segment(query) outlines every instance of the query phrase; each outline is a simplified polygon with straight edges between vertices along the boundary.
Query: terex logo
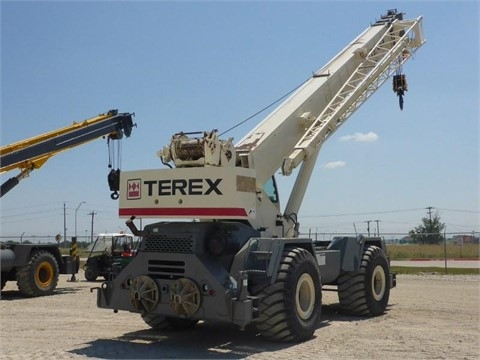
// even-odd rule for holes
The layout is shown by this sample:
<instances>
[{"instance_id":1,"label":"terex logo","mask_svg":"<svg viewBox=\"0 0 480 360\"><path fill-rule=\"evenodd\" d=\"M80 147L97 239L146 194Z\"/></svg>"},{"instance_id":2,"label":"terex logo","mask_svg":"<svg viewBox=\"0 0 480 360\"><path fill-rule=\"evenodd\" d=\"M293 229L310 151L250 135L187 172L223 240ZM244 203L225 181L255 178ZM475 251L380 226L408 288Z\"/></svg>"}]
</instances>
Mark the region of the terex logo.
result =
<instances>
[{"instance_id":1,"label":"terex logo","mask_svg":"<svg viewBox=\"0 0 480 360\"><path fill-rule=\"evenodd\" d=\"M141 180L139 179L131 179L127 181L127 198L128 200L139 199L141 198Z\"/></svg>"},{"instance_id":2,"label":"terex logo","mask_svg":"<svg viewBox=\"0 0 480 360\"><path fill-rule=\"evenodd\" d=\"M157 180L146 180L142 183L148 187L148 196L160 196L183 195L208 195L212 194L223 195L223 194L218 187L220 183L223 179L218 179L198 178L194 179L179 179Z\"/></svg>"}]
</instances>

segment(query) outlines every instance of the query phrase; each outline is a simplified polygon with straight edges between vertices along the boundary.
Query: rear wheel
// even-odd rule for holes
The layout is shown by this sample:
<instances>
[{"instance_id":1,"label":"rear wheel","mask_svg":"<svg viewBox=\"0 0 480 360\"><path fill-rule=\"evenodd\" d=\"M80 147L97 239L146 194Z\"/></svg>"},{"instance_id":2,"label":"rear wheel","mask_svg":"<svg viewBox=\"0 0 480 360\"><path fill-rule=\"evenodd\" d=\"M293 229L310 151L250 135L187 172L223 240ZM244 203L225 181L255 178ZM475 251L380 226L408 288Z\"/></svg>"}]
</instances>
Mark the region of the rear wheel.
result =
<instances>
[{"instance_id":1,"label":"rear wheel","mask_svg":"<svg viewBox=\"0 0 480 360\"><path fill-rule=\"evenodd\" d=\"M352 315L361 316L376 316L384 313L388 304L391 284L390 283L389 265L385 254L381 248L373 245L367 247L364 251L359 271L357 272L348 272L341 275L338 280L338 292L340 304L343 311Z\"/></svg>"},{"instance_id":2,"label":"rear wheel","mask_svg":"<svg viewBox=\"0 0 480 360\"><path fill-rule=\"evenodd\" d=\"M260 299L259 314L256 324L257 329L263 337L273 341L292 342L299 342L309 339L313 334L319 323L321 311L321 285L319 272L317 264L312 254L303 248L284 249L276 282L272 285L267 286L259 292Z\"/></svg>"},{"instance_id":3,"label":"rear wheel","mask_svg":"<svg viewBox=\"0 0 480 360\"><path fill-rule=\"evenodd\" d=\"M146 314L141 316L145 323L154 329L159 330L185 330L193 327L199 322L196 320L181 318L168 317L160 315L150 314Z\"/></svg>"},{"instance_id":4,"label":"rear wheel","mask_svg":"<svg viewBox=\"0 0 480 360\"><path fill-rule=\"evenodd\" d=\"M33 253L27 264L17 269L16 278L18 287L22 295L26 297L32 297L52 294L58 284L59 271L57 262L54 256L49 251L41 250Z\"/></svg>"}]
</instances>

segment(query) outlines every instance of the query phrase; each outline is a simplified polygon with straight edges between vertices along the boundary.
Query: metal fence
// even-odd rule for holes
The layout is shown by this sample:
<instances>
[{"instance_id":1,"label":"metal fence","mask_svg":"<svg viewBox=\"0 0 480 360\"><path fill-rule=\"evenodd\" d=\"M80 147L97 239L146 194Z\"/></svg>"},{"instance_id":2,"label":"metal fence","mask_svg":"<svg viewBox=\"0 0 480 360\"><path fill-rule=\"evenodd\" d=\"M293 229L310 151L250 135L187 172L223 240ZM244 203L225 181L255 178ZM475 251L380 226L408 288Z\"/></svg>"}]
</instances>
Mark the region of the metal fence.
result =
<instances>
[{"instance_id":1,"label":"metal fence","mask_svg":"<svg viewBox=\"0 0 480 360\"><path fill-rule=\"evenodd\" d=\"M59 241L57 241L59 235L22 235L18 236L0 236L0 241L3 242L28 243L39 244L52 243L69 244L71 240L71 237L67 237L66 242L63 238ZM440 234L447 239L447 243L456 243L460 244L475 243L479 243L480 232L472 231L474 232L448 232ZM300 236L310 238L316 241L329 241L336 237L357 236L358 234L351 232L322 232L315 229L308 229L300 233ZM372 232L369 236L379 236L385 239L385 242L395 244L408 243L410 238L409 233L380 233ZM83 235L81 236L77 236L77 243L91 243L91 235ZM95 233L93 237L95 239L97 235ZM368 236L368 234L363 234L364 236Z\"/></svg>"}]
</instances>

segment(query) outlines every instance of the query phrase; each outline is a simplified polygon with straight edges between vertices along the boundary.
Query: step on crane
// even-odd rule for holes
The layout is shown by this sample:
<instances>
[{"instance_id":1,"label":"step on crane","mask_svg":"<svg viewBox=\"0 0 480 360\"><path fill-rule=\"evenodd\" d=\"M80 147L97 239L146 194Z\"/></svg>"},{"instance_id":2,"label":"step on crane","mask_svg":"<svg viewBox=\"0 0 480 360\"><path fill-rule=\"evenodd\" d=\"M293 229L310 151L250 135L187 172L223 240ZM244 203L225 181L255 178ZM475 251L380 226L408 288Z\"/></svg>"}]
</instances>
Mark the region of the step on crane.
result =
<instances>
[{"instance_id":1,"label":"step on crane","mask_svg":"<svg viewBox=\"0 0 480 360\"><path fill-rule=\"evenodd\" d=\"M79 122L74 122L72 125L17 142L0 148L0 174L6 172L16 169L20 169L20 173L14 177L11 178L1 185L0 192L0 198L4 195L19 183L20 180L28 176L33 170L41 168L49 158L59 153L102 137L107 137L107 141L120 139L124 136L129 137L134 126L132 118L135 114L127 113L118 113L118 110L111 110L106 113L101 114L95 117ZM112 169L108 177L110 188L113 192L111 196L114 199L118 198L119 175L120 173L118 169Z\"/></svg>"},{"instance_id":2,"label":"step on crane","mask_svg":"<svg viewBox=\"0 0 480 360\"><path fill-rule=\"evenodd\" d=\"M364 31L235 145L232 138L220 140L216 130L199 133L180 132L173 136L169 145L157 152L167 169L125 171L120 178L119 216L128 218L127 224L134 235L143 237L135 258L128 265L97 288L97 307L139 313L144 321L153 328L162 330L191 328L200 320L233 323L242 328L253 323L261 335L269 340L296 342L310 338L320 322L322 289L337 290L341 309L346 313L358 316L376 316L384 313L388 304L390 289L396 285L396 276L390 272L389 260L384 240L378 237L337 237L328 241L317 241L300 237L298 213L321 146L383 83L397 73L401 67L424 43L422 18L404 19L402 13L392 9ZM279 193L274 175L279 171L285 176L291 175L298 166L295 184L284 209L280 205ZM177 220L152 223L139 230L133 221L136 216Z\"/></svg>"}]
</instances>

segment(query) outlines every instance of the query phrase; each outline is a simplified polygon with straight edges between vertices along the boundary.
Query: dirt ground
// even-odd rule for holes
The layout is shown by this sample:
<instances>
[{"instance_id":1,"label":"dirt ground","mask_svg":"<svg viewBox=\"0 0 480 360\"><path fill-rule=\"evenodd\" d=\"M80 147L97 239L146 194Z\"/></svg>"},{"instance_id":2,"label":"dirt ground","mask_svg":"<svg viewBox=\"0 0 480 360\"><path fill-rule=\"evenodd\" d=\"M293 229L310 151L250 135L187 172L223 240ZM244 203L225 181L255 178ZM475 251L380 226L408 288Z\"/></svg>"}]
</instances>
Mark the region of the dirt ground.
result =
<instances>
[{"instance_id":1,"label":"dirt ground","mask_svg":"<svg viewBox=\"0 0 480 360\"><path fill-rule=\"evenodd\" d=\"M79 282L67 282L68 276L61 276L55 296L27 299L21 298L14 282L8 283L1 295L0 359L214 359L446 359L480 359L480 276L459 276L437 275L399 276L397 288L392 290L388 310L385 315L374 318L349 317L338 314L337 295L333 292L324 292L322 321L312 340L298 344L280 344L268 342L257 336L252 327L242 331L235 326L223 324L200 323L196 328L181 332L160 333L149 329L138 314L121 312L116 314L109 310L96 308L96 292L91 293L89 289L101 284L83 281L83 274L78 274Z\"/></svg>"}]
</instances>

